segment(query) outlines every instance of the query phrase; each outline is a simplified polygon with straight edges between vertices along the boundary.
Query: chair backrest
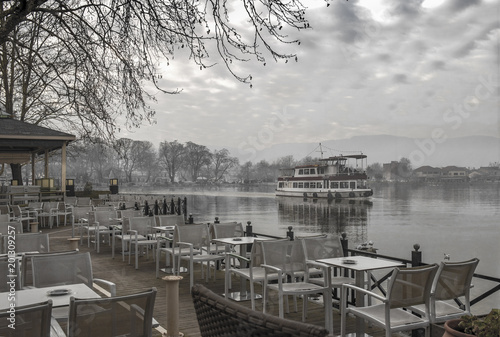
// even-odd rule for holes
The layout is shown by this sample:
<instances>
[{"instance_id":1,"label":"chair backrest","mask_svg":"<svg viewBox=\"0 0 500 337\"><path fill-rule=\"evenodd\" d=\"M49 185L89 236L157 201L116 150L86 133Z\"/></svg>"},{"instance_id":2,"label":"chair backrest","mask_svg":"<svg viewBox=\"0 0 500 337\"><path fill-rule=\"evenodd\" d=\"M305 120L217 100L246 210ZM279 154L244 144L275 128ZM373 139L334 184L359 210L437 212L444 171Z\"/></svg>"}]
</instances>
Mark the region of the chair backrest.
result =
<instances>
[{"instance_id":1,"label":"chair backrest","mask_svg":"<svg viewBox=\"0 0 500 337\"><path fill-rule=\"evenodd\" d=\"M389 307L394 308L409 307L424 304L428 307L430 300L430 294L434 278L438 268L438 264L431 264L431 265L409 268L395 268L389 280L387 290L387 296Z\"/></svg>"},{"instance_id":2,"label":"chair backrest","mask_svg":"<svg viewBox=\"0 0 500 337\"><path fill-rule=\"evenodd\" d=\"M214 223L210 224L210 235L212 239L217 238L228 238L242 236L244 235L242 224L235 222L227 222L225 223Z\"/></svg>"},{"instance_id":3,"label":"chair backrest","mask_svg":"<svg viewBox=\"0 0 500 337\"><path fill-rule=\"evenodd\" d=\"M81 219L89 219L89 213L93 210L92 207L93 206L74 206L72 209L73 219L74 223L82 222L81 221Z\"/></svg>"},{"instance_id":4,"label":"chair backrest","mask_svg":"<svg viewBox=\"0 0 500 337\"><path fill-rule=\"evenodd\" d=\"M8 292L14 289L16 290L21 289L21 281L20 266L19 259L12 257L4 256L0 258L0 292Z\"/></svg>"},{"instance_id":5,"label":"chair backrest","mask_svg":"<svg viewBox=\"0 0 500 337\"><path fill-rule=\"evenodd\" d=\"M123 219L125 218L138 217L142 216L142 212L139 210L131 209L127 209L125 210L120 210L119 213L120 217Z\"/></svg>"},{"instance_id":6,"label":"chair backrest","mask_svg":"<svg viewBox=\"0 0 500 337\"><path fill-rule=\"evenodd\" d=\"M77 197L76 202L76 206L91 206L91 198L89 197Z\"/></svg>"},{"instance_id":7,"label":"chair backrest","mask_svg":"<svg viewBox=\"0 0 500 337\"><path fill-rule=\"evenodd\" d=\"M258 336L265 337L278 336L297 337L301 336L320 337L329 335L328 330L316 325L281 318L245 307L233 301L216 294L200 284L195 284L191 291L196 314L201 334L203 336L221 337L226 336Z\"/></svg>"},{"instance_id":8,"label":"chair backrest","mask_svg":"<svg viewBox=\"0 0 500 337\"><path fill-rule=\"evenodd\" d=\"M13 230L16 234L20 234L23 233L23 227L22 223L18 222L7 222L1 221L0 224L0 234L7 235L5 234L12 233Z\"/></svg>"},{"instance_id":9,"label":"chair backrest","mask_svg":"<svg viewBox=\"0 0 500 337\"><path fill-rule=\"evenodd\" d=\"M21 215L21 210L19 205L10 205L10 207L14 217L20 217Z\"/></svg>"},{"instance_id":10,"label":"chair backrest","mask_svg":"<svg viewBox=\"0 0 500 337\"><path fill-rule=\"evenodd\" d=\"M40 233L31 233L17 234L15 238L15 245L14 249L16 253L37 252L42 253L46 253L50 251L49 242L49 237L47 233ZM7 243L8 237L4 237L4 247L7 247Z\"/></svg>"},{"instance_id":11,"label":"chair backrest","mask_svg":"<svg viewBox=\"0 0 500 337\"><path fill-rule=\"evenodd\" d=\"M178 242L185 242L193 244L193 247L200 249L203 247L208 247L208 226L205 224L190 224L188 225L175 225L174 236L174 245Z\"/></svg>"},{"instance_id":12,"label":"chair backrest","mask_svg":"<svg viewBox=\"0 0 500 337\"><path fill-rule=\"evenodd\" d=\"M8 205L0 205L0 214L10 214L10 209Z\"/></svg>"},{"instance_id":13,"label":"chair backrest","mask_svg":"<svg viewBox=\"0 0 500 337\"><path fill-rule=\"evenodd\" d=\"M32 252L24 253L22 254L21 263L21 288L28 286L32 286L33 284L32 267L31 260L34 255L39 257L44 256L51 256L69 254L74 254L78 253L78 250L72 250L70 251L60 251L44 253L36 253Z\"/></svg>"},{"instance_id":14,"label":"chair backrest","mask_svg":"<svg viewBox=\"0 0 500 337\"><path fill-rule=\"evenodd\" d=\"M298 240L302 242L306 259L307 260L316 260L326 258L342 257L344 256L340 238L339 236L316 236L312 237L304 237Z\"/></svg>"},{"instance_id":15,"label":"chair backrest","mask_svg":"<svg viewBox=\"0 0 500 337\"><path fill-rule=\"evenodd\" d=\"M129 218L129 230L133 230L137 231L138 234L145 236L152 234L153 234L153 230L152 227L156 225L156 223L153 217L145 216L142 216L138 217L133 217Z\"/></svg>"},{"instance_id":16,"label":"chair backrest","mask_svg":"<svg viewBox=\"0 0 500 337\"><path fill-rule=\"evenodd\" d=\"M304 251L301 241L275 240L266 240L261 242L262 248L263 260L263 264L270 265L281 269L286 273L292 275L296 272L303 272L306 268L306 263Z\"/></svg>"},{"instance_id":17,"label":"chair backrest","mask_svg":"<svg viewBox=\"0 0 500 337\"><path fill-rule=\"evenodd\" d=\"M113 210L94 210L89 213L89 220L90 224L92 224L96 222L98 222L100 226L108 226L114 224L113 220L111 219L117 219L117 212Z\"/></svg>"},{"instance_id":18,"label":"chair backrest","mask_svg":"<svg viewBox=\"0 0 500 337\"><path fill-rule=\"evenodd\" d=\"M130 295L116 296L108 298L90 299L77 299L73 297L70 300L68 327L68 337L87 337L104 336L109 337L122 336L151 337L154 304L157 290L153 288L147 291Z\"/></svg>"},{"instance_id":19,"label":"chair backrest","mask_svg":"<svg viewBox=\"0 0 500 337\"><path fill-rule=\"evenodd\" d=\"M21 336L26 337L50 337L51 327L52 305L52 301L50 300L46 302L25 306L15 308L15 329L9 326L10 322L9 320L11 313L7 311L0 312L0 336L5 337L17 337Z\"/></svg>"},{"instance_id":20,"label":"chair backrest","mask_svg":"<svg viewBox=\"0 0 500 337\"><path fill-rule=\"evenodd\" d=\"M9 222L10 220L10 215L8 214L0 214L0 222Z\"/></svg>"},{"instance_id":21,"label":"chair backrest","mask_svg":"<svg viewBox=\"0 0 500 337\"><path fill-rule=\"evenodd\" d=\"M34 255L31 259L32 266L33 284L36 287L44 287L71 284L83 283L92 288L93 286L93 276L90 252L85 253L38 256Z\"/></svg>"},{"instance_id":22,"label":"chair backrest","mask_svg":"<svg viewBox=\"0 0 500 337\"><path fill-rule=\"evenodd\" d=\"M166 226L181 225L185 224L185 220L183 215L157 215L155 216L157 223L158 226Z\"/></svg>"},{"instance_id":23,"label":"chair backrest","mask_svg":"<svg viewBox=\"0 0 500 337\"><path fill-rule=\"evenodd\" d=\"M68 205L75 206L77 201L77 197L75 196L65 196L64 201L66 205Z\"/></svg>"},{"instance_id":24,"label":"chair backrest","mask_svg":"<svg viewBox=\"0 0 500 337\"><path fill-rule=\"evenodd\" d=\"M44 202L42 205L42 213L46 214L48 215L51 211L52 209L56 209L58 204L58 202L54 202L53 201L49 202Z\"/></svg>"},{"instance_id":25,"label":"chair backrest","mask_svg":"<svg viewBox=\"0 0 500 337\"><path fill-rule=\"evenodd\" d=\"M471 285L473 274L479 262L479 259L475 258L470 260L461 262L441 262L435 279L433 285L434 298L437 300L449 300L468 295Z\"/></svg>"}]
</instances>

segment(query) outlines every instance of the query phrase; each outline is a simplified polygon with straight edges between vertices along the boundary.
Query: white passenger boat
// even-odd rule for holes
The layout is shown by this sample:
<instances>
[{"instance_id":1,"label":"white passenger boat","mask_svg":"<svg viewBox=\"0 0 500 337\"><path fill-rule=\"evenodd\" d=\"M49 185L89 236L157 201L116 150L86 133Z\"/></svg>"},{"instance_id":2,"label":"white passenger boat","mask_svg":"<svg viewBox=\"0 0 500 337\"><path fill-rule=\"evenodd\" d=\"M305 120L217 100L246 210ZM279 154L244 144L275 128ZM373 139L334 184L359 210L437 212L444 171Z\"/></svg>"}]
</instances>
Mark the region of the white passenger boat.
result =
<instances>
[{"instance_id":1,"label":"white passenger boat","mask_svg":"<svg viewBox=\"0 0 500 337\"><path fill-rule=\"evenodd\" d=\"M357 155L343 155L320 159L317 164L303 165L281 170L281 174L278 178L276 193L277 196L291 196L309 198L326 198L330 199L353 198L370 198L373 194L373 190L367 186L367 175L365 169L367 156L362 154Z\"/></svg>"}]
</instances>

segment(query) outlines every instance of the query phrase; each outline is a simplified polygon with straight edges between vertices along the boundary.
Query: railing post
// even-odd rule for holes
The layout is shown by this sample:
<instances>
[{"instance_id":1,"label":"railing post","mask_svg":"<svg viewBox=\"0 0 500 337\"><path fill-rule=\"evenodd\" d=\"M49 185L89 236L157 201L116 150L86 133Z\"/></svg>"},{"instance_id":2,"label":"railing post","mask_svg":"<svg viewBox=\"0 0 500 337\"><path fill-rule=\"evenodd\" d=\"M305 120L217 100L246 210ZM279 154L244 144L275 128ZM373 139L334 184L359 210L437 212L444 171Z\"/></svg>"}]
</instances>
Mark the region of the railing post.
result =
<instances>
[{"instance_id":1,"label":"railing post","mask_svg":"<svg viewBox=\"0 0 500 337\"><path fill-rule=\"evenodd\" d=\"M341 232L341 242L343 253L344 256L348 256L348 242L347 235L344 231L342 234Z\"/></svg>"},{"instance_id":2,"label":"railing post","mask_svg":"<svg viewBox=\"0 0 500 337\"><path fill-rule=\"evenodd\" d=\"M219 218L217 217L215 217L214 223L220 223Z\"/></svg>"},{"instance_id":3,"label":"railing post","mask_svg":"<svg viewBox=\"0 0 500 337\"><path fill-rule=\"evenodd\" d=\"M411 252L411 255L412 267L416 267L421 265L422 263L422 253L420 250L419 252L420 246L417 242L413 245L414 251Z\"/></svg>"},{"instance_id":4,"label":"railing post","mask_svg":"<svg viewBox=\"0 0 500 337\"><path fill-rule=\"evenodd\" d=\"M177 208L177 214L180 215L182 211L181 206L181 199L182 198L178 197Z\"/></svg>"},{"instance_id":5,"label":"railing post","mask_svg":"<svg viewBox=\"0 0 500 337\"><path fill-rule=\"evenodd\" d=\"M286 235L289 239L291 241L295 240L294 239L294 232L292 230L293 227L291 226L289 226Z\"/></svg>"},{"instance_id":6,"label":"railing post","mask_svg":"<svg viewBox=\"0 0 500 337\"><path fill-rule=\"evenodd\" d=\"M253 235L253 228L251 224L251 221L247 221L247 225L245 231L247 237L252 237Z\"/></svg>"},{"instance_id":7,"label":"railing post","mask_svg":"<svg viewBox=\"0 0 500 337\"><path fill-rule=\"evenodd\" d=\"M183 214L186 215L187 215L187 197L184 197L183 210Z\"/></svg>"}]
</instances>

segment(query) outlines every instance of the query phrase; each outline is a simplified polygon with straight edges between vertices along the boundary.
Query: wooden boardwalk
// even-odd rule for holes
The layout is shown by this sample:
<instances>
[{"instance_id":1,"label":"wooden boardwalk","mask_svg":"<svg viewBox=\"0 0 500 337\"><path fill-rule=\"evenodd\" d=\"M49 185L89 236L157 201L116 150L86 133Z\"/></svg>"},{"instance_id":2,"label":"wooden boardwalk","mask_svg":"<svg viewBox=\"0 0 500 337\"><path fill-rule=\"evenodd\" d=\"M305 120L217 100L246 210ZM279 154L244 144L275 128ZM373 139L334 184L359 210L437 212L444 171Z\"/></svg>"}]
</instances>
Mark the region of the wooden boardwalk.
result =
<instances>
[{"instance_id":1,"label":"wooden boardwalk","mask_svg":"<svg viewBox=\"0 0 500 337\"><path fill-rule=\"evenodd\" d=\"M79 246L80 251L91 253L94 278L100 278L115 282L118 296L156 287L158 291L155 304L154 317L160 324L160 328L154 331L153 336L162 336L162 332L166 332L166 282L160 278L155 277L155 263L151 251L148 259L144 256L139 258L139 269L135 270L133 258L130 266L127 258L125 262L122 261L121 251L117 248L114 260L111 255L111 248L107 245L101 245L101 253L96 253L92 246L88 249L86 241L83 245ZM180 274L184 277L179 286L179 330L187 337L201 337L190 293L188 274ZM71 236L71 226L62 226L54 229L41 228L42 232L50 233L50 251L61 251L70 249L70 245L67 239ZM216 293L220 294L224 293L224 271L217 271L215 282L212 278L207 282L201 279L201 274L199 266L195 265L195 283L201 283ZM324 326L324 314L322 304L310 303L308 313L307 322L313 324ZM297 313L291 307L290 313L285 315L286 318L301 321L301 306L299 302ZM334 310L334 335L340 335L340 314L338 310ZM381 337L386 334L379 328L366 327L366 332L375 337ZM278 315L277 303L273 303L268 310L269 314ZM348 331L355 332L355 319L348 319ZM244 301L240 303L250 308L250 301ZM261 301L257 300L257 310L261 310ZM237 279L232 284L239 284ZM260 292L259 287L255 290ZM164 258L161 263L165 263ZM291 306L294 301L290 301Z\"/></svg>"}]
</instances>

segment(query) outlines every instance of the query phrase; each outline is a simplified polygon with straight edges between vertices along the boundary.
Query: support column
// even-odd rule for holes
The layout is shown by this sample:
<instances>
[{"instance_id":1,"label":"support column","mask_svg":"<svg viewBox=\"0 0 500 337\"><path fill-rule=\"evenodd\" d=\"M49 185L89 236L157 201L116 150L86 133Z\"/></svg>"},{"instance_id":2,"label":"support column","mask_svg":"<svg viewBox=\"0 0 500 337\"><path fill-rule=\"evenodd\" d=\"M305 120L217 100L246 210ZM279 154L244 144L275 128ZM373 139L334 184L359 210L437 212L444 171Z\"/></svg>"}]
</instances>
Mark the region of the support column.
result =
<instances>
[{"instance_id":1,"label":"support column","mask_svg":"<svg viewBox=\"0 0 500 337\"><path fill-rule=\"evenodd\" d=\"M62 147L61 158L61 190L63 194L63 200L65 200L66 194L66 143L63 143Z\"/></svg>"}]
</instances>

